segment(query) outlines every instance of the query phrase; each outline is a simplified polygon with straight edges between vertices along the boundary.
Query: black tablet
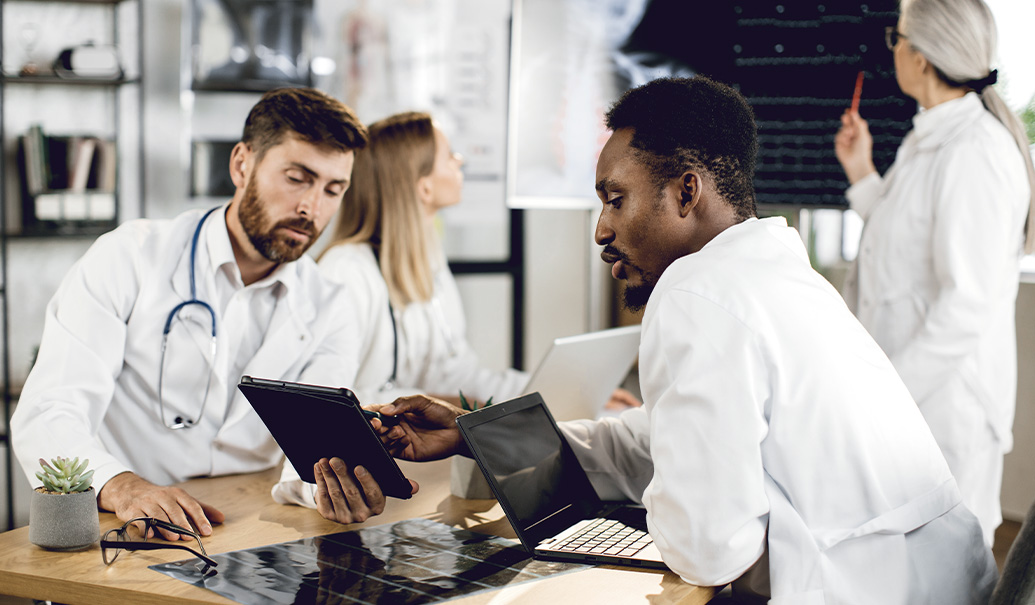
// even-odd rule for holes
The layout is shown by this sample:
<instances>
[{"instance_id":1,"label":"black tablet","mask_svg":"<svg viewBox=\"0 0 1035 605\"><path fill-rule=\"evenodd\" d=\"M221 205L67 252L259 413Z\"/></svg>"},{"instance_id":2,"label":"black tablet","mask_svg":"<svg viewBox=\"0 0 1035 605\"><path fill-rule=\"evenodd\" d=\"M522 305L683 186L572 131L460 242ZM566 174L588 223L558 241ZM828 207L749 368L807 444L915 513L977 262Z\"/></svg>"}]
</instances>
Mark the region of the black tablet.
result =
<instances>
[{"instance_id":1,"label":"black tablet","mask_svg":"<svg viewBox=\"0 0 1035 605\"><path fill-rule=\"evenodd\" d=\"M321 458L339 457L351 466L364 466L378 483L385 495L402 499L411 498L411 485L374 431L354 394L348 389L304 384L243 376L238 387L267 427L303 481L315 484L313 466Z\"/></svg>"}]
</instances>

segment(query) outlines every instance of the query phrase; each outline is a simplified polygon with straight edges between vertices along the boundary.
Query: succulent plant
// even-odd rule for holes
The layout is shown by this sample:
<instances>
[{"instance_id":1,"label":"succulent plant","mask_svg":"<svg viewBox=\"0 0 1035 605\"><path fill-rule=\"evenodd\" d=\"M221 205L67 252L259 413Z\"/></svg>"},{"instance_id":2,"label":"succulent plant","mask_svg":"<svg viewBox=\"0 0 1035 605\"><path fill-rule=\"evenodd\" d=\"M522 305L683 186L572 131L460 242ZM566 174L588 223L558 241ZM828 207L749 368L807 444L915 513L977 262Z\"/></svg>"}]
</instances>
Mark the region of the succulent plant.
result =
<instances>
[{"instance_id":1,"label":"succulent plant","mask_svg":"<svg viewBox=\"0 0 1035 605\"><path fill-rule=\"evenodd\" d=\"M49 464L44 459L40 458L41 471L36 472L36 477L42 481L44 488L48 491L58 493L70 493L87 491L91 486L94 470L86 471L90 459L84 459L81 463L77 457L71 460L62 457L58 457L51 460Z\"/></svg>"}]
</instances>

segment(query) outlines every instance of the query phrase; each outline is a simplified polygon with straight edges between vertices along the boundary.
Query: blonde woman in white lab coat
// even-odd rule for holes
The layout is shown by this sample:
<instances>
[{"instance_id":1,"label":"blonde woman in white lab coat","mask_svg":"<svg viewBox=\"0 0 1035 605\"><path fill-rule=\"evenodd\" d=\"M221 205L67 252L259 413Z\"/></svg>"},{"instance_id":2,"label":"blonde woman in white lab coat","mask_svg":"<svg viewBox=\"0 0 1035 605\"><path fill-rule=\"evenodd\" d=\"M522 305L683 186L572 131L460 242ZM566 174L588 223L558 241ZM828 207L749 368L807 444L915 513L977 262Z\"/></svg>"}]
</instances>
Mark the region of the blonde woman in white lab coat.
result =
<instances>
[{"instance_id":1,"label":"blonde woman in white lab coat","mask_svg":"<svg viewBox=\"0 0 1035 605\"><path fill-rule=\"evenodd\" d=\"M359 371L353 389L363 403L386 403L406 394L433 393L457 403L461 389L466 398L480 401L508 399L521 394L529 375L513 369L497 371L480 366L478 357L465 338L466 329L461 299L435 230L434 219L439 209L459 203L463 181L461 156L451 150L449 140L426 113L406 112L371 123L369 146L356 155L352 184L345 195L332 242L319 258L320 271L332 281L345 284L362 329ZM313 485L304 485L288 464L280 482L272 489L276 501L317 507Z\"/></svg>"},{"instance_id":2,"label":"blonde woman in white lab coat","mask_svg":"<svg viewBox=\"0 0 1035 605\"><path fill-rule=\"evenodd\" d=\"M318 259L322 274L348 286L357 304L360 321L366 327L362 363L354 390L369 402L388 402L399 396L422 391L456 399L461 388L466 396L483 402L492 396L497 400L518 396L529 376L514 370L495 371L482 367L476 354L466 340L464 313L456 283L450 271L434 223L438 210L459 203L463 184L462 157L451 149L449 140L426 113L407 111L370 124L371 144L357 159L358 165L340 211L332 242Z\"/></svg>"},{"instance_id":3,"label":"blonde woman in white lab coat","mask_svg":"<svg viewBox=\"0 0 1035 605\"><path fill-rule=\"evenodd\" d=\"M881 177L871 160L872 140L865 120L857 112L845 111L834 147L851 185L846 194L854 210L866 221L856 263L845 287L845 297L854 312L892 360L932 430L962 491L965 503L980 519L987 544L991 545L996 527L1001 523L1000 495L1003 455L1011 449L1016 387L1015 303L1022 250L1031 250L1031 216L1034 174L1024 129L993 88L998 73L989 68L995 55L995 25L989 8L980 0L903 0L898 26L887 30L887 44L894 54L897 81L903 91L921 106L891 168Z\"/></svg>"}]
</instances>

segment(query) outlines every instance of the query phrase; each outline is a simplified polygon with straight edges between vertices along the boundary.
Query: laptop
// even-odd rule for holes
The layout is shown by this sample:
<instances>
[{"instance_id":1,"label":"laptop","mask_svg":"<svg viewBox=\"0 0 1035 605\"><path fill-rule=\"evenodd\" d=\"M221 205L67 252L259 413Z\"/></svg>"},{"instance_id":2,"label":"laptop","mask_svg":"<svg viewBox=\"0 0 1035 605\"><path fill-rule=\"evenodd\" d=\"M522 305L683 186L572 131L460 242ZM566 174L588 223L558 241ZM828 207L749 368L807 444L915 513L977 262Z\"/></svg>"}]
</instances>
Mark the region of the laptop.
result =
<instances>
[{"instance_id":1,"label":"laptop","mask_svg":"<svg viewBox=\"0 0 1035 605\"><path fill-rule=\"evenodd\" d=\"M623 565L657 569L667 569L656 546L647 532L646 512L643 507L601 501L567 441L562 435L541 396L534 393L458 417L457 422L462 434L523 546L534 558L582 563Z\"/></svg>"},{"instance_id":2,"label":"laptop","mask_svg":"<svg viewBox=\"0 0 1035 605\"><path fill-rule=\"evenodd\" d=\"M559 421L599 417L613 392L625 379L637 358L640 339L640 325L616 328L556 339L532 375L523 392L527 394L538 392L548 404L553 416Z\"/></svg>"}]
</instances>

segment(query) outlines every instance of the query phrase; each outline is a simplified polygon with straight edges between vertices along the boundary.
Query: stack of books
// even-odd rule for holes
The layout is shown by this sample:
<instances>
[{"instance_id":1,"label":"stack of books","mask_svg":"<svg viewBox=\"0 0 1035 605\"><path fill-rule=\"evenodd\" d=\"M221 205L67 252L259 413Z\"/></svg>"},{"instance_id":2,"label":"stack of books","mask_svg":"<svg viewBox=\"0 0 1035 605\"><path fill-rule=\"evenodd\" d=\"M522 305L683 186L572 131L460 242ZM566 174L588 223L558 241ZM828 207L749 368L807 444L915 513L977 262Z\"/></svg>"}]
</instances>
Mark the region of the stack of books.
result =
<instances>
[{"instance_id":1,"label":"stack of books","mask_svg":"<svg viewBox=\"0 0 1035 605\"><path fill-rule=\"evenodd\" d=\"M117 176L117 154L114 140L91 136L58 136L45 134L40 124L33 124L20 139L21 148L20 161L23 189L23 223L28 225L42 221L103 221L115 219L115 195Z\"/></svg>"}]
</instances>

